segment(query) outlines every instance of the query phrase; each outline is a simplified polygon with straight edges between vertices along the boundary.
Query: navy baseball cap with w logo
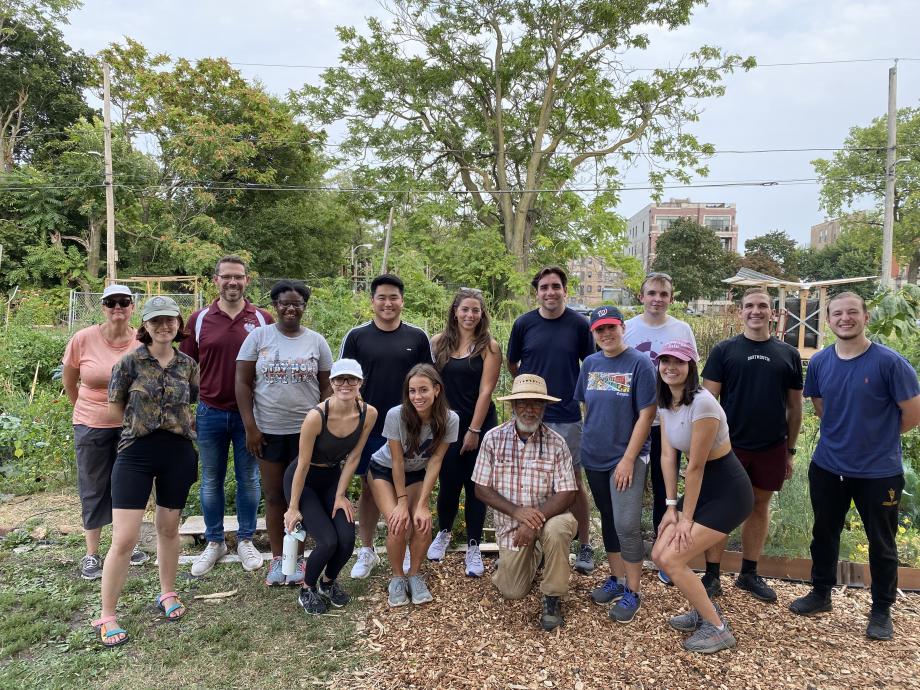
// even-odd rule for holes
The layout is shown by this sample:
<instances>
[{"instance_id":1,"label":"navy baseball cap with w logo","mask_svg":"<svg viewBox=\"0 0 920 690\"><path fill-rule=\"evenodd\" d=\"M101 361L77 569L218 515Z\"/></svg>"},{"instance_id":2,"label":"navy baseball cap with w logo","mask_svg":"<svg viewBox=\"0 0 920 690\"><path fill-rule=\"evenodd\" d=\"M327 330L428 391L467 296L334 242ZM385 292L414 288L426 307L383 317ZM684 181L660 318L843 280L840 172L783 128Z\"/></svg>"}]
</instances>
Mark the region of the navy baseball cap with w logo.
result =
<instances>
[{"instance_id":1,"label":"navy baseball cap with w logo","mask_svg":"<svg viewBox=\"0 0 920 690\"><path fill-rule=\"evenodd\" d=\"M606 325L624 325L625 319L621 311L613 306L606 305L595 308L590 315L590 327L592 331L601 326Z\"/></svg>"}]
</instances>

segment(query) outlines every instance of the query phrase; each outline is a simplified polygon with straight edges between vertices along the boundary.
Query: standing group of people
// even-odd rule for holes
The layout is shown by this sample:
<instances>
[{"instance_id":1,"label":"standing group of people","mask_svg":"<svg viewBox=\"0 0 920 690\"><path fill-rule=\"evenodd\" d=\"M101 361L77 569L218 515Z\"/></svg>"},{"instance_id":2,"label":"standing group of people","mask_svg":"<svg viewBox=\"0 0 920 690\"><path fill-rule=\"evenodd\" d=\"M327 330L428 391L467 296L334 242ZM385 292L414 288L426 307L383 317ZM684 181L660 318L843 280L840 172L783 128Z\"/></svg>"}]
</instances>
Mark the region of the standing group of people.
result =
<instances>
[{"instance_id":1,"label":"standing group of people","mask_svg":"<svg viewBox=\"0 0 920 690\"><path fill-rule=\"evenodd\" d=\"M112 284L103 295L106 322L76 333L65 354L64 385L75 404L74 425L87 552L80 565L83 577L99 577L99 530L112 521L113 540L103 566L103 615L94 623L107 647L129 639L114 617L129 563L146 558L136 547L143 512L154 484L161 592L156 601L168 620L179 620L186 611L174 590L180 514L199 469L207 546L192 566L192 575L204 575L228 552L224 539L224 485L231 443L236 480L237 551L244 570L258 570L264 561L252 541L261 494L272 553L266 585L300 584L299 603L314 615L350 601L338 578L361 539L351 578L367 578L380 561L374 545L378 517L385 518L391 607L432 601L421 564L444 559L464 492L467 576L484 575L480 545L487 506L493 509L499 559L491 580L504 598L524 598L541 568L542 628L552 630L564 622L562 602L569 589L569 545L578 538L574 570L587 575L594 570L588 491L598 509L609 574L590 594L619 624L634 621L642 606L642 507L647 478L651 478L655 560L662 583L676 585L693 608L669 620L673 628L690 633L683 647L708 654L736 644L716 597L721 594L720 561L729 532L742 525L743 563L735 585L767 603L777 596L756 570L769 526L769 500L791 473L802 414L802 364L797 350L770 336L771 300L764 289L748 289L739 305L744 332L715 346L700 376L695 342L689 325L667 314L674 290L670 276L651 272L640 287L641 313L628 321L615 306L598 307L587 320L567 307L567 274L559 267L545 267L532 280L538 307L515 320L507 347L507 368L515 377L508 397L513 418L498 426L493 396L503 359L480 291L462 288L451 303L443 331L433 337L401 319L404 285L397 276L379 275L371 284L372 319L346 333L336 362L324 337L301 324L311 291L300 283L281 280L271 291L274 316L244 299L249 279L243 259L227 255L214 270L219 299L183 323L178 307L166 296L147 300L138 332L129 327L134 302L129 288ZM869 535L873 604L866 635L888 640L897 574L897 508L903 483L899 435L920 423L920 394L915 373L902 356L865 338L866 306L858 296L842 292L828 304L828 323L838 340L813 358L803 385L821 419L821 437L808 473L815 516L813 591L790 605L795 614L829 611L842 521L852 498ZM290 575L282 571L282 538L302 525L316 544ZM357 510L346 495L354 475L363 478ZM704 554L707 572L698 579L687 563ZM428 503L439 482L436 521ZM682 496L678 495L681 457L686 457Z\"/></svg>"}]
</instances>

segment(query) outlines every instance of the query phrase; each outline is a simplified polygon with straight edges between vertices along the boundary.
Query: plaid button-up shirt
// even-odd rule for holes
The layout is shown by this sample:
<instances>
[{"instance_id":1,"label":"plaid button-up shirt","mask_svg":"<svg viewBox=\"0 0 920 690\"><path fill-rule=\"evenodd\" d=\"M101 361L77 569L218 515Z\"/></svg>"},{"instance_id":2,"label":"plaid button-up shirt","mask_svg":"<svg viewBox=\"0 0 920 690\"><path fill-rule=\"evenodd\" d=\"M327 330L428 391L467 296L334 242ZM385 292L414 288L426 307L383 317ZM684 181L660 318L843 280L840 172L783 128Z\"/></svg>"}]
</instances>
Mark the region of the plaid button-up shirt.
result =
<instances>
[{"instance_id":1,"label":"plaid button-up shirt","mask_svg":"<svg viewBox=\"0 0 920 690\"><path fill-rule=\"evenodd\" d=\"M554 493L577 490L571 454L564 439L560 435L543 425L525 441L520 438L515 427L516 423L512 420L489 431L482 441L472 479L477 484L493 488L502 496L515 505L526 507L539 507ZM512 543L513 534L519 523L510 516L495 510L494 517L497 544L503 549L518 550Z\"/></svg>"}]
</instances>

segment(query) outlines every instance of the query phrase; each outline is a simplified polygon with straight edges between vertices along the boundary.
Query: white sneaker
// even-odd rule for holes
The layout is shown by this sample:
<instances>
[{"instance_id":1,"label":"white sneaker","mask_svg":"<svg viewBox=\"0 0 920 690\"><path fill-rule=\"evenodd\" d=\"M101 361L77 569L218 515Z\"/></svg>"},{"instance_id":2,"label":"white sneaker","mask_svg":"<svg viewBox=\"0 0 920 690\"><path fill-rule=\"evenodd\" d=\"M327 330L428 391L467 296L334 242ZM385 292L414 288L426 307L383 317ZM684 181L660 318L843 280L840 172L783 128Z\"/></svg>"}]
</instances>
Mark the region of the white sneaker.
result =
<instances>
[{"instance_id":1,"label":"white sneaker","mask_svg":"<svg viewBox=\"0 0 920 690\"><path fill-rule=\"evenodd\" d=\"M374 567L380 563L380 559L373 548L369 547L361 547L358 552L357 560L351 570L350 577L353 579L365 579L370 575Z\"/></svg>"},{"instance_id":2,"label":"white sneaker","mask_svg":"<svg viewBox=\"0 0 920 690\"><path fill-rule=\"evenodd\" d=\"M468 545L465 560L466 576L477 577L481 577L484 572L484 565L482 559L480 548L478 543L473 542Z\"/></svg>"},{"instance_id":3,"label":"white sneaker","mask_svg":"<svg viewBox=\"0 0 920 690\"><path fill-rule=\"evenodd\" d=\"M410 551L408 545L406 547L403 563L403 571L404 575L408 575L408 573L411 567L411 556Z\"/></svg>"},{"instance_id":4,"label":"white sneaker","mask_svg":"<svg viewBox=\"0 0 920 690\"><path fill-rule=\"evenodd\" d=\"M452 533L448 530L441 530L436 535L428 549L427 556L428 560L438 561L443 560L446 554L446 551L450 544Z\"/></svg>"},{"instance_id":5,"label":"white sneaker","mask_svg":"<svg viewBox=\"0 0 920 690\"><path fill-rule=\"evenodd\" d=\"M191 574L194 576L200 576L205 574L210 571L217 562L227 554L227 548L225 542L208 542L206 548L194 563L191 568Z\"/></svg>"},{"instance_id":6,"label":"white sneaker","mask_svg":"<svg viewBox=\"0 0 920 690\"><path fill-rule=\"evenodd\" d=\"M237 546L237 553L240 559L243 569L248 572L254 571L262 567L263 563L263 557L251 540L241 540Z\"/></svg>"}]
</instances>

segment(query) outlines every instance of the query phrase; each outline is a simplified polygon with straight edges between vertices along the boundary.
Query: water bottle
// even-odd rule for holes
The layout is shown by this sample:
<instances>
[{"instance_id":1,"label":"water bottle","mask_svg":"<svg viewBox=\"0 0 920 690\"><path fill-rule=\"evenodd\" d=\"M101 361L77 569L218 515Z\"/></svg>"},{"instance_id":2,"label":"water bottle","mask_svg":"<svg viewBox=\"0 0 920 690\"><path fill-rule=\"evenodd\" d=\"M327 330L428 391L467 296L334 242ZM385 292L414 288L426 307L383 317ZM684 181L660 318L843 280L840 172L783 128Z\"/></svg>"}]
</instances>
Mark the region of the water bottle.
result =
<instances>
[{"instance_id":1,"label":"water bottle","mask_svg":"<svg viewBox=\"0 0 920 690\"><path fill-rule=\"evenodd\" d=\"M289 531L285 528L285 535L283 539L282 572L285 576L292 576L296 573L298 556L298 541L304 542L306 535L299 521L295 526L293 532Z\"/></svg>"}]
</instances>

